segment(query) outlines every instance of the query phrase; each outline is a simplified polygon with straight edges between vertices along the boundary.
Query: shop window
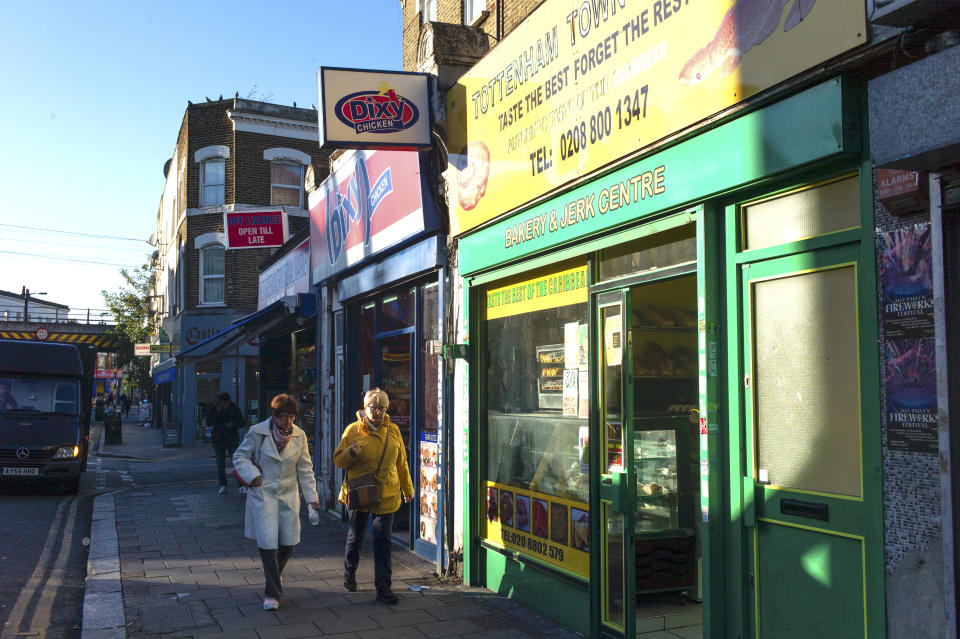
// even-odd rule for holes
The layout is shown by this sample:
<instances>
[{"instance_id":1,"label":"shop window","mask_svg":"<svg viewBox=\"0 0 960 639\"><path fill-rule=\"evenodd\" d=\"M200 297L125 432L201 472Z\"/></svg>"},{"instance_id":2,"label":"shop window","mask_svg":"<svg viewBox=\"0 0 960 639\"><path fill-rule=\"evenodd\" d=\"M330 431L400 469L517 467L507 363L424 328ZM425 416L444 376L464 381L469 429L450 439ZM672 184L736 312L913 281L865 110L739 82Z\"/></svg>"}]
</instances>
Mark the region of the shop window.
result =
<instances>
[{"instance_id":1,"label":"shop window","mask_svg":"<svg viewBox=\"0 0 960 639\"><path fill-rule=\"evenodd\" d=\"M599 263L599 280L604 281L687 263L696 262L696 225L691 223L608 248L602 251Z\"/></svg>"},{"instance_id":2,"label":"shop window","mask_svg":"<svg viewBox=\"0 0 960 639\"><path fill-rule=\"evenodd\" d=\"M412 327L415 323L415 288L410 288L380 300L380 323L379 332L387 332Z\"/></svg>"},{"instance_id":3,"label":"shop window","mask_svg":"<svg viewBox=\"0 0 960 639\"><path fill-rule=\"evenodd\" d=\"M810 238L829 233L858 227L860 223L859 182L857 175L745 205L742 210L745 249L757 249Z\"/></svg>"},{"instance_id":4,"label":"shop window","mask_svg":"<svg viewBox=\"0 0 960 639\"><path fill-rule=\"evenodd\" d=\"M485 537L495 543L525 551L527 539L518 544L517 539L529 534L531 544L542 538L554 548L547 560L582 574L588 574L589 489L588 426L589 411L587 266L575 266L492 286L483 292L483 305L486 311L485 342L487 365L485 408L485 464L486 487Z\"/></svg>"},{"instance_id":5,"label":"shop window","mask_svg":"<svg viewBox=\"0 0 960 639\"><path fill-rule=\"evenodd\" d=\"M212 159L201 163L201 206L207 206L220 205L224 203L225 167L225 161L222 159Z\"/></svg>"},{"instance_id":6,"label":"shop window","mask_svg":"<svg viewBox=\"0 0 960 639\"><path fill-rule=\"evenodd\" d=\"M298 164L278 162L271 162L271 204L277 206L289 206L302 208L303 184L303 167Z\"/></svg>"},{"instance_id":7,"label":"shop window","mask_svg":"<svg viewBox=\"0 0 960 639\"><path fill-rule=\"evenodd\" d=\"M200 270L201 274L200 291L200 304L224 304L225 250L223 246L213 245L200 250Z\"/></svg>"}]
</instances>

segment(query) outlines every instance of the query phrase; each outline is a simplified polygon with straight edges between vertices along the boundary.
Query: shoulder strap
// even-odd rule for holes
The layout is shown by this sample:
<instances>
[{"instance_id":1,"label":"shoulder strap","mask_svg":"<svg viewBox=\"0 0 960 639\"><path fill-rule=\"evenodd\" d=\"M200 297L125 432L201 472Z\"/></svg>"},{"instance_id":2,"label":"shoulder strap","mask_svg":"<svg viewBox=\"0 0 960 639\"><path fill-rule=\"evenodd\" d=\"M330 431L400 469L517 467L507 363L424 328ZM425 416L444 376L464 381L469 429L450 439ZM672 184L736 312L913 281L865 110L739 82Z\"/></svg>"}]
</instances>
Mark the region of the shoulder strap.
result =
<instances>
[{"instance_id":1,"label":"shoulder strap","mask_svg":"<svg viewBox=\"0 0 960 639\"><path fill-rule=\"evenodd\" d=\"M377 475L381 467L389 441L390 433L389 428L387 427L383 444L381 456L374 474ZM383 425L388 426L388 423Z\"/></svg>"}]
</instances>

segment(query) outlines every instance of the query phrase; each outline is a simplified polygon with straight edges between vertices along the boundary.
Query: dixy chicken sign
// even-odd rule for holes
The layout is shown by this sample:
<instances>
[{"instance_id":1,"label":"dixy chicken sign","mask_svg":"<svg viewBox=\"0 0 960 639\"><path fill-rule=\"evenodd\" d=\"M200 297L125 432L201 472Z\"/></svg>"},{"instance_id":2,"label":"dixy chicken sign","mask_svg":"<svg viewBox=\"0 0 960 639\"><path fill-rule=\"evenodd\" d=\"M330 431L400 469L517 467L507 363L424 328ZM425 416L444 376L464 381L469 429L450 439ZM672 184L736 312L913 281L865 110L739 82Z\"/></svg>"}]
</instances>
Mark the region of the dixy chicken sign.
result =
<instances>
[{"instance_id":1,"label":"dixy chicken sign","mask_svg":"<svg viewBox=\"0 0 960 639\"><path fill-rule=\"evenodd\" d=\"M427 74L385 71L367 71L322 67L318 70L320 146L359 149L371 149L417 150L429 148L431 144L430 129L430 111L428 95L428 78Z\"/></svg>"}]
</instances>

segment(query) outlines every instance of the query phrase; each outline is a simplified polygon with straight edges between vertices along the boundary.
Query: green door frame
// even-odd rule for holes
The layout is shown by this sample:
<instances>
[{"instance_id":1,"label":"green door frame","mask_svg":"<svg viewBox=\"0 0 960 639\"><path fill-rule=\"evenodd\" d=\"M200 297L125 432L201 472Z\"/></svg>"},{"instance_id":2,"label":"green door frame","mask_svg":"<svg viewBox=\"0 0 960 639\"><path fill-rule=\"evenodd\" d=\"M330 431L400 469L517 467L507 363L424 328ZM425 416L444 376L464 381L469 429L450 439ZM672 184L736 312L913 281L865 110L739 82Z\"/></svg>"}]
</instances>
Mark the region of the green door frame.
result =
<instances>
[{"instance_id":1,"label":"green door frame","mask_svg":"<svg viewBox=\"0 0 960 639\"><path fill-rule=\"evenodd\" d=\"M750 264L792 256L830 253L839 248L856 263L862 453L863 515L867 520L863 527L865 638L882 639L886 636L883 560L884 552L879 390L879 365L873 208L872 167L868 161L853 166L857 172L860 198L860 227L762 249L743 251L739 204L725 206L723 225L724 278L726 291L724 339L730 349L726 364L725 403L729 413L725 452L729 460L728 488L730 515L725 525L725 556L729 566L740 566L742 571L729 570L723 580L726 594L723 636L758 637L754 573L756 560L752 524L758 515L754 502L753 438L749 427L750 409L744 387L744 376L751 374L748 317L744 316ZM852 165L831 164L805 173L803 183L808 184L849 173ZM763 195L775 194L777 186L768 186ZM796 188L797 180L779 187ZM717 536L708 536L708 541L716 541Z\"/></svg>"}]
</instances>

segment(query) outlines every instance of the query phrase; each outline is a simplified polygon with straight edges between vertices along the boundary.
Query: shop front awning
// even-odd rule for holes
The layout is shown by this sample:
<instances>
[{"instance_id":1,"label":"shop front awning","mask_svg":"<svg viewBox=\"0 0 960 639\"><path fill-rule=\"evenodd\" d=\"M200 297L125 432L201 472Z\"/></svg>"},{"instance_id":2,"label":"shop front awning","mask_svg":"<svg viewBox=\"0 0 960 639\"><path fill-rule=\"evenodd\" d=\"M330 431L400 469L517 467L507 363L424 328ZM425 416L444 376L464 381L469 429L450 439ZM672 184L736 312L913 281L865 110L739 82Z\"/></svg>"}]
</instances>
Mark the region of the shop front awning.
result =
<instances>
[{"instance_id":1,"label":"shop front awning","mask_svg":"<svg viewBox=\"0 0 960 639\"><path fill-rule=\"evenodd\" d=\"M315 295L311 293L303 293L291 296L287 296L249 315L234 321L231 326L183 351L176 356L177 361L199 361L227 354L244 342L255 338L295 315L310 317L315 315Z\"/></svg>"},{"instance_id":2,"label":"shop front awning","mask_svg":"<svg viewBox=\"0 0 960 639\"><path fill-rule=\"evenodd\" d=\"M154 383L157 384L166 383L174 381L176 373L175 363L176 365L175 358L170 358L157 364L152 370Z\"/></svg>"}]
</instances>

